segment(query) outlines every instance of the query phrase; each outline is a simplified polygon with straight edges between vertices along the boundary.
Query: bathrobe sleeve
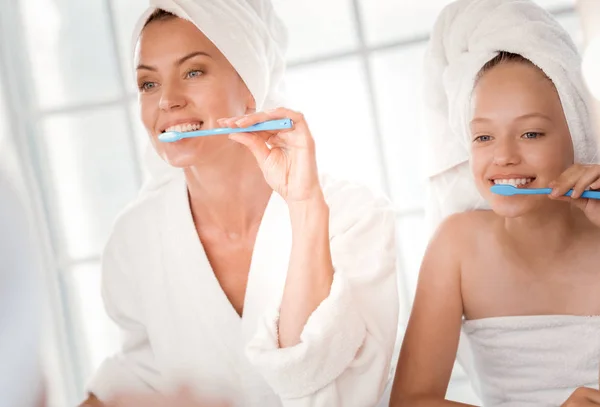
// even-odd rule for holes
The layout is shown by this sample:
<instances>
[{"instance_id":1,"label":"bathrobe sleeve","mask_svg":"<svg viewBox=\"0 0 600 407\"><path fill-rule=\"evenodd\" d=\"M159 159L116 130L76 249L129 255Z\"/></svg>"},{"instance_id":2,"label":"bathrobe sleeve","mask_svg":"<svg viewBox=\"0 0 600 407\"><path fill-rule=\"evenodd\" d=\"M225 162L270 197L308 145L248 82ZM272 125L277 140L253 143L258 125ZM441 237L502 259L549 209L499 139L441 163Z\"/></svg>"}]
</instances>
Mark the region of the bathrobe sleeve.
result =
<instances>
[{"instance_id":1,"label":"bathrobe sleeve","mask_svg":"<svg viewBox=\"0 0 600 407\"><path fill-rule=\"evenodd\" d=\"M116 324L121 332L122 338L122 346L119 352L115 355L106 359L89 382L87 390L103 401L110 399L115 393L125 391L149 391L156 390L160 379L160 375L155 365L155 359L148 338L143 321L143 317L138 294L128 271L128 266L121 255L122 241L120 231L127 232L117 226L104 252L102 266L102 295L107 314Z\"/></svg>"},{"instance_id":2,"label":"bathrobe sleeve","mask_svg":"<svg viewBox=\"0 0 600 407\"><path fill-rule=\"evenodd\" d=\"M395 216L390 204L383 198L374 198L367 189L343 184L323 188L330 208L330 244L335 273L330 293L309 318L301 335L301 342L296 346L282 349L278 348L278 325L280 298L266 313L259 323L257 333L247 347L247 356L287 407L358 407L375 406L382 395L389 378L391 360L395 343L398 323L399 303L397 286L395 244Z\"/></svg>"}]
</instances>

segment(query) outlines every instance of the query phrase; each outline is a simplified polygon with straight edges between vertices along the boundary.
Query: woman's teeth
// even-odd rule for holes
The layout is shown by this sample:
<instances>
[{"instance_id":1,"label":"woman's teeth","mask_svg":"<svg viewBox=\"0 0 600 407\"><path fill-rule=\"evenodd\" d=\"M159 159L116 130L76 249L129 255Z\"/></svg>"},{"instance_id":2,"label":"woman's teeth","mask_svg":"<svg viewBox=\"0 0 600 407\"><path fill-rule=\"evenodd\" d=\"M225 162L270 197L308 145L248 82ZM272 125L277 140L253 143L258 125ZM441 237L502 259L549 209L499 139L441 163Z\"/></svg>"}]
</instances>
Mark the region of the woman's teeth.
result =
<instances>
[{"instance_id":1,"label":"woman's teeth","mask_svg":"<svg viewBox=\"0 0 600 407\"><path fill-rule=\"evenodd\" d=\"M534 178L522 178L520 179L499 179L493 180L494 184L509 185L511 185L515 187L518 187L526 185L532 182Z\"/></svg>"},{"instance_id":2,"label":"woman's teeth","mask_svg":"<svg viewBox=\"0 0 600 407\"><path fill-rule=\"evenodd\" d=\"M167 132L181 132L179 133L194 131L200 130L201 126L201 124L197 123L190 123L186 124L182 124L169 127L164 131Z\"/></svg>"}]
</instances>

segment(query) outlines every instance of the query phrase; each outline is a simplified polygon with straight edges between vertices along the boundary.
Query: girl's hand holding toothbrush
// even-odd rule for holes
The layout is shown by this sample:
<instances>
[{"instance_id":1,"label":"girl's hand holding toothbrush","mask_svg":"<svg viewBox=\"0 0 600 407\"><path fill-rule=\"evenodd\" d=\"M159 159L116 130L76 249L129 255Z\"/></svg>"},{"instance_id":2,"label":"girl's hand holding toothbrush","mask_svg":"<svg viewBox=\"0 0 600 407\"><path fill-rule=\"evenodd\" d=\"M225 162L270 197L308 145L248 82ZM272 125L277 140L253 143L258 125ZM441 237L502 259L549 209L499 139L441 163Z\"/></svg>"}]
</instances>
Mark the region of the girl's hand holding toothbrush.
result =
<instances>
[{"instance_id":1,"label":"girl's hand holding toothbrush","mask_svg":"<svg viewBox=\"0 0 600 407\"><path fill-rule=\"evenodd\" d=\"M567 169L560 177L548 185L554 190L550 196L552 199L572 202L577 207L583 211L589 220L600 228L600 200L581 198L581 194L587 189L594 190L600 190L600 165L585 165L575 164ZM562 196L570 189L574 189L570 198Z\"/></svg>"}]
</instances>

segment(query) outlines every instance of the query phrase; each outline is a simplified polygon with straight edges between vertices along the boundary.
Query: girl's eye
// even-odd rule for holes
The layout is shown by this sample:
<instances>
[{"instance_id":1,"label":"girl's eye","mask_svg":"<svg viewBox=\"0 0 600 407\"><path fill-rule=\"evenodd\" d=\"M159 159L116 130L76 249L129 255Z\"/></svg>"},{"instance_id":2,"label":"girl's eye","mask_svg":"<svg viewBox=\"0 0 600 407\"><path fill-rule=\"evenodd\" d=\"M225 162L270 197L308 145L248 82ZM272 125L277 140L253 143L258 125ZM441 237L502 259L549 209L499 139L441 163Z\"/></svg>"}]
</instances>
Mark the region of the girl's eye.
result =
<instances>
[{"instance_id":1,"label":"girl's eye","mask_svg":"<svg viewBox=\"0 0 600 407\"><path fill-rule=\"evenodd\" d=\"M487 135L482 135L477 137L473 140L476 142L486 142L491 140L491 136Z\"/></svg>"},{"instance_id":2,"label":"girl's eye","mask_svg":"<svg viewBox=\"0 0 600 407\"><path fill-rule=\"evenodd\" d=\"M544 134L537 132L528 132L524 134L523 135L522 137L526 139L533 139L541 137Z\"/></svg>"}]
</instances>

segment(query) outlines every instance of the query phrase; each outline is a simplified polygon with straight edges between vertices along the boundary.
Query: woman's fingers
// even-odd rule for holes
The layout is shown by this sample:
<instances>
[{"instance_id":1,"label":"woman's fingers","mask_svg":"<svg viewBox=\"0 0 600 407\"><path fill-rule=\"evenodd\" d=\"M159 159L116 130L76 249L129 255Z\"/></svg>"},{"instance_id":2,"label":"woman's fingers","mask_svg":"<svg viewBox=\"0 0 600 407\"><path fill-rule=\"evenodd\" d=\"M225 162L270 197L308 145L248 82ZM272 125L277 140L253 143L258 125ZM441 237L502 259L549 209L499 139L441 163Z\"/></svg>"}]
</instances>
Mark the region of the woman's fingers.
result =
<instances>
[{"instance_id":1,"label":"woman's fingers","mask_svg":"<svg viewBox=\"0 0 600 407\"><path fill-rule=\"evenodd\" d=\"M304 118L303 114L286 108L281 107L276 109L258 112L237 118L234 120L235 124L241 127L244 127L271 120L275 120L288 118L292 120L295 125L304 123Z\"/></svg>"},{"instance_id":2,"label":"woman's fingers","mask_svg":"<svg viewBox=\"0 0 600 407\"><path fill-rule=\"evenodd\" d=\"M271 110L258 112L242 116L220 119L218 121L219 125L224 127L241 128L252 126L256 124L271 120L275 120L289 118L294 122L294 127L290 129L266 131L252 132L260 137L272 147L305 149L314 146L314 141L306 123L304 117L301 113L285 108L278 108Z\"/></svg>"},{"instance_id":3,"label":"woman's fingers","mask_svg":"<svg viewBox=\"0 0 600 407\"><path fill-rule=\"evenodd\" d=\"M280 107L280 108L248 114L248 115L234 117L218 120L219 123L228 127L246 127L267 121L272 120L284 119L288 118L292 120L294 124L294 128L297 126L306 126L303 114L286 108ZM287 130L280 130L285 131Z\"/></svg>"}]
</instances>

